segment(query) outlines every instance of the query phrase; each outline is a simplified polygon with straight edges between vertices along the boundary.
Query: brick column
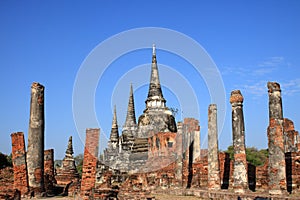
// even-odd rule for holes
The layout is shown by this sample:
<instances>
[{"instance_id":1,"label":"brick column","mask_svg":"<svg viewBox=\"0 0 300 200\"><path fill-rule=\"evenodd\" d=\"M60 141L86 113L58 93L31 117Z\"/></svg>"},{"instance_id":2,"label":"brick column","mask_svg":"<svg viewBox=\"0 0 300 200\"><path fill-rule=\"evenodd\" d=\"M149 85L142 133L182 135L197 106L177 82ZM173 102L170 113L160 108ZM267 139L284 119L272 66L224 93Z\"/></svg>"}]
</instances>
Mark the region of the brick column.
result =
<instances>
[{"instance_id":1,"label":"brick column","mask_svg":"<svg viewBox=\"0 0 300 200\"><path fill-rule=\"evenodd\" d=\"M218 190L221 188L220 185L220 172L219 168L218 149L218 138L217 117L217 108L216 104L210 104L208 110L208 189L213 190Z\"/></svg>"},{"instance_id":2,"label":"brick column","mask_svg":"<svg viewBox=\"0 0 300 200\"><path fill-rule=\"evenodd\" d=\"M29 183L30 189L34 190L35 192L39 193L44 191L44 86L38 83L33 83L31 87L30 115L29 126L28 139L27 160L27 164Z\"/></svg>"},{"instance_id":3,"label":"brick column","mask_svg":"<svg viewBox=\"0 0 300 200\"><path fill-rule=\"evenodd\" d=\"M12 157L14 176L14 189L18 189L21 193L23 195L28 192L29 187L28 182L27 170L26 159L26 154L24 136L23 132L17 132L11 134L12 144Z\"/></svg>"},{"instance_id":4,"label":"brick column","mask_svg":"<svg viewBox=\"0 0 300 200\"><path fill-rule=\"evenodd\" d=\"M281 92L280 85L275 82L268 82L267 87L268 87L269 103L269 115L268 138L269 162L268 170L269 176L269 194L282 194L287 189L286 184L286 167L284 150L283 119Z\"/></svg>"},{"instance_id":5,"label":"brick column","mask_svg":"<svg viewBox=\"0 0 300 200\"><path fill-rule=\"evenodd\" d=\"M230 102L232 106L232 131L233 137L234 159L234 165L233 180L234 178L233 187L234 191L238 193L244 193L248 188L248 183L247 166L245 146L245 132L244 128L243 105L243 97L240 91L239 90L235 90L231 92Z\"/></svg>"},{"instance_id":6,"label":"brick column","mask_svg":"<svg viewBox=\"0 0 300 200\"><path fill-rule=\"evenodd\" d=\"M86 132L86 137L84 153L83 165L82 170L81 191L81 195L84 199L88 199L90 195L91 190L95 187L96 175L97 160L98 152L99 137L100 129L87 129Z\"/></svg>"}]
</instances>

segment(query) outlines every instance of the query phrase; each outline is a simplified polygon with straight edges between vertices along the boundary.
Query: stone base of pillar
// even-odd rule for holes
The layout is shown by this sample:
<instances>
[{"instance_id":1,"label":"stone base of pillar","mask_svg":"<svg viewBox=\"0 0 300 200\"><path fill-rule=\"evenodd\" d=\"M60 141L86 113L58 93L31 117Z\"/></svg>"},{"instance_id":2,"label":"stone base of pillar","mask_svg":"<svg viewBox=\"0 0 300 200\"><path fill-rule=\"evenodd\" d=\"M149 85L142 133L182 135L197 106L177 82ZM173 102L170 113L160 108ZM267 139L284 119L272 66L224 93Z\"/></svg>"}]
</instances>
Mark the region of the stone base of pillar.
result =
<instances>
[{"instance_id":1,"label":"stone base of pillar","mask_svg":"<svg viewBox=\"0 0 300 200\"><path fill-rule=\"evenodd\" d=\"M275 189L273 190L269 190L269 194L272 195L284 195L284 196L288 195L288 192L284 190Z\"/></svg>"}]
</instances>

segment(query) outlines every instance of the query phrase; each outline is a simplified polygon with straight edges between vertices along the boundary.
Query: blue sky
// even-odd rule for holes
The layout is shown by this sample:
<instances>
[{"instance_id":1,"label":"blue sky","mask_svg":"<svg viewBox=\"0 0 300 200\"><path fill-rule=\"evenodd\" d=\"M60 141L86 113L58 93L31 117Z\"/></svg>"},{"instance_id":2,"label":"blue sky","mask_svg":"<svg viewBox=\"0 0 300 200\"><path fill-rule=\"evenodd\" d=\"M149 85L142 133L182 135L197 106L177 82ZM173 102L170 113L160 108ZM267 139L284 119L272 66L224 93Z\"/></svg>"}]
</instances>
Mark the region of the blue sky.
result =
<instances>
[{"instance_id":1,"label":"blue sky","mask_svg":"<svg viewBox=\"0 0 300 200\"><path fill-rule=\"evenodd\" d=\"M73 118L72 103L73 87L80 68L90 53L102 42L117 34L134 28L157 27L171 29L187 35L201 45L211 57L220 72L225 90L227 102L225 102L227 109L224 127L220 134L219 147L225 150L232 140L229 97L231 90L240 89L244 97L244 111L246 134L246 145L261 148L267 148L266 129L268 125L268 98L266 85L267 81L278 81L282 88L284 116L294 121L297 130L300 126L299 108L300 92L300 56L300 1L263 1L116 1L28 1L24 2L10 1L0 1L0 79L1 99L0 152L10 153L11 149L10 134L17 131L23 131L27 140L29 116L30 90L31 83L35 81L42 83L46 88L46 119L45 140L46 148L54 148L56 159L62 159L67 145L68 137L72 135L76 154L83 153L82 130L77 131ZM122 80L132 82L135 90L136 118L143 112L148 86L135 83L140 73L150 78L151 46L154 41L150 41L149 48L133 51L119 57L109 66L99 81L95 95L95 112L101 127L101 147L104 148L105 137L109 135L112 117L112 105L117 103L118 120L121 128L126 114L127 95L129 94L129 84L123 84ZM196 72L188 61L165 50L160 49L157 43L157 55L164 95L168 106L180 109L176 119L181 121L183 117L194 117L200 120L202 144L205 148L205 136L207 132L207 108L211 101L205 80ZM174 93L177 81L168 72L183 78L194 91L197 101L195 110L199 108L199 113L181 111L180 95ZM189 95L188 90L183 88L184 94ZM134 80L126 80L134 76ZM118 87L124 91L122 95ZM107 49L107 55L112 50ZM103 59L99 55L99 62ZM190 109L194 108L191 102ZM118 49L115 45L112 49Z\"/></svg>"}]
</instances>

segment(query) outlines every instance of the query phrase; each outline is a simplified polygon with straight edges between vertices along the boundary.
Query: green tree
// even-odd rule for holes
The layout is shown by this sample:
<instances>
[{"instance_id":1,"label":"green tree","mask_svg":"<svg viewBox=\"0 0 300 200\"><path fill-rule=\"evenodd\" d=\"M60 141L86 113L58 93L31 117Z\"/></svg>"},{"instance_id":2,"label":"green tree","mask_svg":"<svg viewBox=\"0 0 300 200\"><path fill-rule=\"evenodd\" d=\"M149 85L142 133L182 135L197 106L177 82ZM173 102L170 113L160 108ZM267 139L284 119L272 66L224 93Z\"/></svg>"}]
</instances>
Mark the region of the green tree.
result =
<instances>
[{"instance_id":1,"label":"green tree","mask_svg":"<svg viewBox=\"0 0 300 200\"><path fill-rule=\"evenodd\" d=\"M8 155L4 154L0 152L0 169L10 166L12 166L12 154Z\"/></svg>"},{"instance_id":2,"label":"green tree","mask_svg":"<svg viewBox=\"0 0 300 200\"><path fill-rule=\"evenodd\" d=\"M78 154L78 155L74 157L75 162L77 171L81 179L82 174L82 170L83 160L83 154Z\"/></svg>"},{"instance_id":3,"label":"green tree","mask_svg":"<svg viewBox=\"0 0 300 200\"><path fill-rule=\"evenodd\" d=\"M267 149L263 149L259 150L257 148L253 147L250 147L246 148L246 157L247 161L255 166L259 166L263 165L268 157L268 151ZM229 153L230 157L230 159L232 159L234 158L233 147L232 145L228 147L228 148L225 152Z\"/></svg>"}]
</instances>

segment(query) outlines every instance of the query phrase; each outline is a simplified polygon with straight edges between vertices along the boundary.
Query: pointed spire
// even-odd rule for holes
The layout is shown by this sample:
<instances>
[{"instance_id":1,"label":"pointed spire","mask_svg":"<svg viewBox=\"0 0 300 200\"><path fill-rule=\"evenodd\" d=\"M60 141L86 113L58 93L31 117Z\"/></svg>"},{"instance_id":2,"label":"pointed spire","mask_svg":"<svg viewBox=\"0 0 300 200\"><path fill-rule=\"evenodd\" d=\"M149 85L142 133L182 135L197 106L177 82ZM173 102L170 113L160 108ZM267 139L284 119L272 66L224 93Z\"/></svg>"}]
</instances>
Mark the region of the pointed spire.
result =
<instances>
[{"instance_id":1,"label":"pointed spire","mask_svg":"<svg viewBox=\"0 0 300 200\"><path fill-rule=\"evenodd\" d=\"M112 125L110 137L110 141L115 142L117 142L119 138L118 127L117 122L116 107L115 105L114 107L114 112Z\"/></svg>"},{"instance_id":2,"label":"pointed spire","mask_svg":"<svg viewBox=\"0 0 300 200\"><path fill-rule=\"evenodd\" d=\"M135 125L136 125L136 121L135 112L134 101L133 90L132 83L130 87L130 92L128 104L127 113L125 124L124 126L127 127L131 127Z\"/></svg>"},{"instance_id":3,"label":"pointed spire","mask_svg":"<svg viewBox=\"0 0 300 200\"><path fill-rule=\"evenodd\" d=\"M68 146L66 151L66 155L71 156L72 156L74 152L73 149L72 140L72 136L69 137Z\"/></svg>"},{"instance_id":4,"label":"pointed spire","mask_svg":"<svg viewBox=\"0 0 300 200\"><path fill-rule=\"evenodd\" d=\"M152 49L152 63L157 63L156 58L156 48L155 44L153 44Z\"/></svg>"},{"instance_id":5,"label":"pointed spire","mask_svg":"<svg viewBox=\"0 0 300 200\"><path fill-rule=\"evenodd\" d=\"M160 83L158 70L156 56L156 51L155 44L153 44L152 61L151 70L150 87L149 85L148 97L146 101L146 103L155 99L156 100L160 101L165 102L165 100L163 97L163 96Z\"/></svg>"}]
</instances>

